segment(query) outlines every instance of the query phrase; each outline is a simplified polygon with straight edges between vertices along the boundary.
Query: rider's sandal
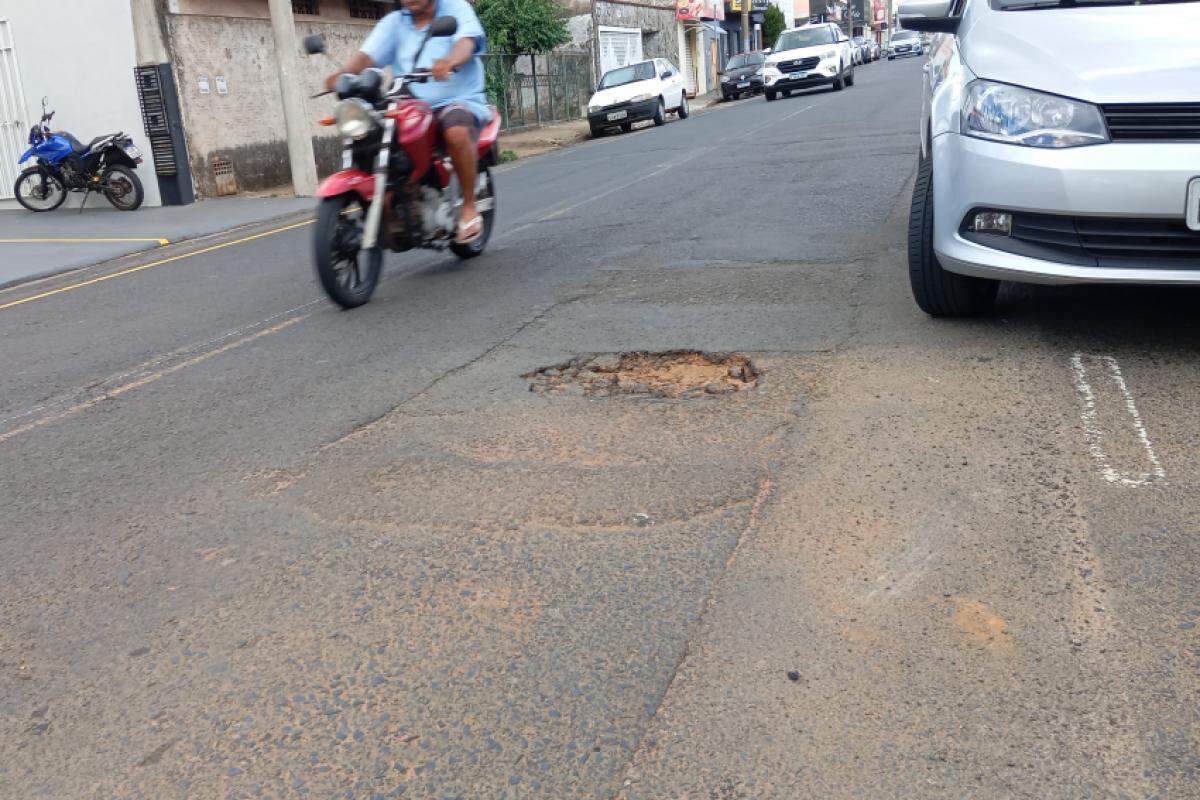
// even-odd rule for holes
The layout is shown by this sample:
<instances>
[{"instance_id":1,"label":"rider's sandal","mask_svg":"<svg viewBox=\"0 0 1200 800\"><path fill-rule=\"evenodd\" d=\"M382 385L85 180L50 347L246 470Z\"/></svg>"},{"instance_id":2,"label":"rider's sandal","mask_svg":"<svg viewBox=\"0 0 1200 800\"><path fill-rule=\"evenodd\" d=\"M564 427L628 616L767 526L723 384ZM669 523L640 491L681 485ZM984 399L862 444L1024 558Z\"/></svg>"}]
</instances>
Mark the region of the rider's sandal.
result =
<instances>
[{"instance_id":1,"label":"rider's sandal","mask_svg":"<svg viewBox=\"0 0 1200 800\"><path fill-rule=\"evenodd\" d=\"M483 230L483 220L481 215L476 215L475 217L459 224L456 239L456 243L461 244L470 244L477 240L482 234Z\"/></svg>"}]
</instances>

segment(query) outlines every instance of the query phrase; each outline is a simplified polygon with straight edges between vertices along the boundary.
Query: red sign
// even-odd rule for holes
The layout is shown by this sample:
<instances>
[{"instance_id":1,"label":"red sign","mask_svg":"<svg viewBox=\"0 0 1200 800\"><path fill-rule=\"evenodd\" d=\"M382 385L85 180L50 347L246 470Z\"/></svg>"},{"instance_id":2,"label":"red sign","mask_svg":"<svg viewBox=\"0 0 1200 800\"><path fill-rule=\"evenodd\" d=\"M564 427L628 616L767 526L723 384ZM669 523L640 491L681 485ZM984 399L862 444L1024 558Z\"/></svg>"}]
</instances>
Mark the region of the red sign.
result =
<instances>
[{"instance_id":1,"label":"red sign","mask_svg":"<svg viewBox=\"0 0 1200 800\"><path fill-rule=\"evenodd\" d=\"M724 20L724 0L676 0L676 16L678 20Z\"/></svg>"},{"instance_id":2,"label":"red sign","mask_svg":"<svg viewBox=\"0 0 1200 800\"><path fill-rule=\"evenodd\" d=\"M886 9L882 0L873 0L872 4L873 8L873 19L877 22L883 22L886 18Z\"/></svg>"}]
</instances>

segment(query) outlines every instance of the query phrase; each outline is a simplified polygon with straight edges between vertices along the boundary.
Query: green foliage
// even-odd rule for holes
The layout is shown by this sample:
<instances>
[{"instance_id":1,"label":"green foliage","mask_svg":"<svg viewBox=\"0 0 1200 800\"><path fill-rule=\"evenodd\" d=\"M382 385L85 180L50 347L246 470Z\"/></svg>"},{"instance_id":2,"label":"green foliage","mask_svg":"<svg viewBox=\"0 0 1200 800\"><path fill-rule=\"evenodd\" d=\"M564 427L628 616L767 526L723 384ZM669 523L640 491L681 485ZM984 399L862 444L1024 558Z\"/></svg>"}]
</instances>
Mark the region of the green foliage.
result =
<instances>
[{"instance_id":1,"label":"green foliage","mask_svg":"<svg viewBox=\"0 0 1200 800\"><path fill-rule=\"evenodd\" d=\"M774 5L770 5L765 12L762 25L763 42L765 46L773 48L778 37L782 31L786 29L787 24L783 14L778 7Z\"/></svg>"},{"instance_id":2,"label":"green foliage","mask_svg":"<svg viewBox=\"0 0 1200 800\"><path fill-rule=\"evenodd\" d=\"M500 154L499 159L500 163L509 163L518 159L518 154L514 151L510 149L505 149Z\"/></svg>"},{"instance_id":3,"label":"green foliage","mask_svg":"<svg viewBox=\"0 0 1200 800\"><path fill-rule=\"evenodd\" d=\"M570 41L570 37L563 14L563 8L554 0L478 0L475 9L488 37L489 50L511 54L544 53Z\"/></svg>"}]
</instances>

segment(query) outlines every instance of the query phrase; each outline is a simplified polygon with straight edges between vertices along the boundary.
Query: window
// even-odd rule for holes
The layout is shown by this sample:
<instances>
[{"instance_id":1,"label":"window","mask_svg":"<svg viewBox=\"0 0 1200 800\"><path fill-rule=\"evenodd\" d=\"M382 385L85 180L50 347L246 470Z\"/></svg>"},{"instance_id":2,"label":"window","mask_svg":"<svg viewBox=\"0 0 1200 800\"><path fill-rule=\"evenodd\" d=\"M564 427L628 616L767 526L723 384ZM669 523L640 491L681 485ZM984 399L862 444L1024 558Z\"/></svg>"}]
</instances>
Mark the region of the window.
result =
<instances>
[{"instance_id":1,"label":"window","mask_svg":"<svg viewBox=\"0 0 1200 800\"><path fill-rule=\"evenodd\" d=\"M384 9L382 4L373 0L347 0L349 13L352 18L374 20L380 19L384 14Z\"/></svg>"},{"instance_id":2,"label":"window","mask_svg":"<svg viewBox=\"0 0 1200 800\"><path fill-rule=\"evenodd\" d=\"M294 14L310 15L314 16L319 14L319 0L292 0L292 9Z\"/></svg>"}]
</instances>

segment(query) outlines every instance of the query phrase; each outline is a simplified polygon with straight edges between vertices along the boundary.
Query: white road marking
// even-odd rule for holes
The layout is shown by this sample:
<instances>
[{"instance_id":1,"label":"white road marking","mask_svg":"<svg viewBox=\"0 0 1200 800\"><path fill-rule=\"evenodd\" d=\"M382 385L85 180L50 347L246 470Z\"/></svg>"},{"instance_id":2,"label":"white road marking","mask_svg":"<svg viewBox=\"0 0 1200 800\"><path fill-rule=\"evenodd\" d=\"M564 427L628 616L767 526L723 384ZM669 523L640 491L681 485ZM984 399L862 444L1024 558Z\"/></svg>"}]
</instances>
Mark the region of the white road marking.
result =
<instances>
[{"instance_id":1,"label":"white road marking","mask_svg":"<svg viewBox=\"0 0 1200 800\"><path fill-rule=\"evenodd\" d=\"M1107 376L1122 395L1124 409L1128 413L1135 437L1143 450L1150 469L1146 471L1134 473L1117 469L1105 448L1103 442L1105 438L1113 436L1117 432L1107 433L1099 423L1097 411L1097 394L1088 380L1088 374L1084 354L1076 353L1071 360L1075 386L1083 401L1081 416L1085 440L1092 455L1099 466L1101 474L1107 481L1127 486L1143 486L1166 480L1166 473L1155 452L1135 402L1116 359L1106 355L1089 357L1101 363L1107 371Z\"/></svg>"}]
</instances>

